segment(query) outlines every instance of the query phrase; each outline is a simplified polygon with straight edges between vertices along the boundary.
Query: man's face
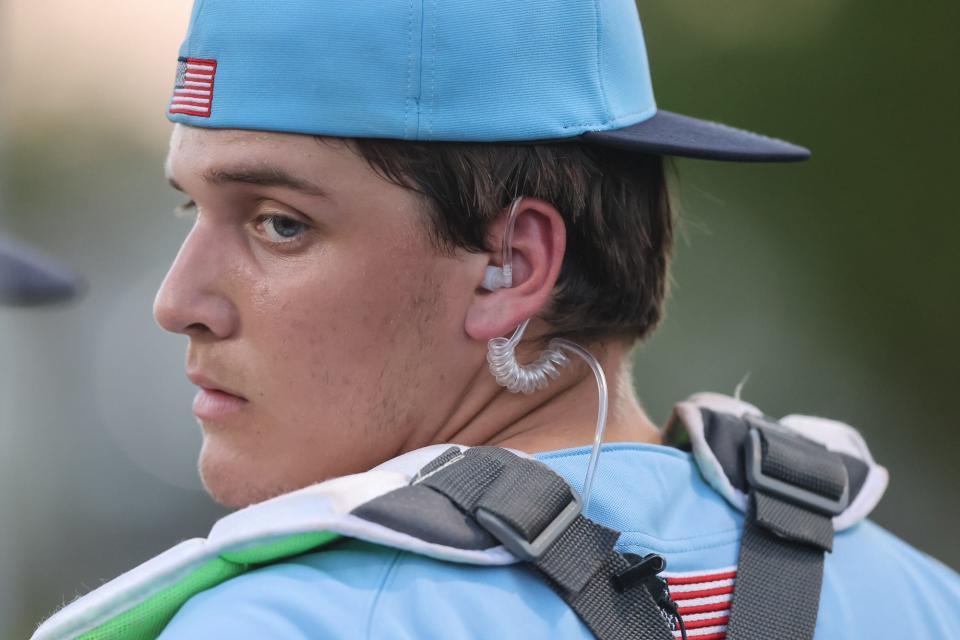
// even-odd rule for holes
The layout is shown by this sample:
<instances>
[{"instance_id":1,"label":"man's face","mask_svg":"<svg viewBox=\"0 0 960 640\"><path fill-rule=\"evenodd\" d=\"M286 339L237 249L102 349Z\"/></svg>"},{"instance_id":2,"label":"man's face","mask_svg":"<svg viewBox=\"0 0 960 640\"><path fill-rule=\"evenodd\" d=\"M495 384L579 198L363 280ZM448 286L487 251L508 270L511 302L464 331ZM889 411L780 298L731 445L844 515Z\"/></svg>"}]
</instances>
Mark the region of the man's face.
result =
<instances>
[{"instance_id":1,"label":"man's face","mask_svg":"<svg viewBox=\"0 0 960 640\"><path fill-rule=\"evenodd\" d=\"M195 128L177 125L172 136L168 165L169 178L198 204L197 219L157 295L154 314L164 329L188 335L187 374L200 389L194 408L204 434L199 471L213 497L230 506L244 505L330 477L364 470L407 449L429 444L433 429L455 405L455 389L464 387L483 359L483 345L469 339L462 323L485 258L466 254L443 256L430 245L423 202L417 195L381 179L348 146L299 135Z\"/></svg>"}]
</instances>

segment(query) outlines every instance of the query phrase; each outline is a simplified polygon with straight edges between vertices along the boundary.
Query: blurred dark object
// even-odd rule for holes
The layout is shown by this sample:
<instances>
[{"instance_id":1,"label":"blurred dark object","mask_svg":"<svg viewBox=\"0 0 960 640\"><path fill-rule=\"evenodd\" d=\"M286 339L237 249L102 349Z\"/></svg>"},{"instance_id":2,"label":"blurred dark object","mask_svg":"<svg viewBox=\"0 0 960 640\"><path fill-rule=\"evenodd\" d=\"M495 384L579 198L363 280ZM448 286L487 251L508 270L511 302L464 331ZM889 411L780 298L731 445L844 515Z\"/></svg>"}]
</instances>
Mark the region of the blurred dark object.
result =
<instances>
[{"instance_id":1,"label":"blurred dark object","mask_svg":"<svg viewBox=\"0 0 960 640\"><path fill-rule=\"evenodd\" d=\"M80 279L68 269L37 251L0 233L0 304L14 306L35 306L65 301L77 295L82 285Z\"/></svg>"}]
</instances>

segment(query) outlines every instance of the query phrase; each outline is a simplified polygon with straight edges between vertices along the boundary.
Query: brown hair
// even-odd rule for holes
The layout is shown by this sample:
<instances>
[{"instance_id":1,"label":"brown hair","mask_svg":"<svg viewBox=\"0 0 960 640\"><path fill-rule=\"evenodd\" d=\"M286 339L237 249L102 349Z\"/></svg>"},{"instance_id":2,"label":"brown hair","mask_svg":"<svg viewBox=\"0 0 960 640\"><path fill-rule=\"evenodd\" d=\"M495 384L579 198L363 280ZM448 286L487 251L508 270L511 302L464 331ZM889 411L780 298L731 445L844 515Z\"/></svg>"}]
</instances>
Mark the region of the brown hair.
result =
<instances>
[{"instance_id":1,"label":"brown hair","mask_svg":"<svg viewBox=\"0 0 960 640\"><path fill-rule=\"evenodd\" d=\"M672 246L673 216L663 157L572 143L528 144L421 142L355 138L350 144L380 176L423 195L429 204L430 230L440 250L489 251L488 228L518 194L549 201L562 215L567 225L567 248L552 302L541 316L555 328L549 337L563 336L586 341L599 338L639 339L647 336L660 320L668 286L667 273Z\"/></svg>"}]
</instances>

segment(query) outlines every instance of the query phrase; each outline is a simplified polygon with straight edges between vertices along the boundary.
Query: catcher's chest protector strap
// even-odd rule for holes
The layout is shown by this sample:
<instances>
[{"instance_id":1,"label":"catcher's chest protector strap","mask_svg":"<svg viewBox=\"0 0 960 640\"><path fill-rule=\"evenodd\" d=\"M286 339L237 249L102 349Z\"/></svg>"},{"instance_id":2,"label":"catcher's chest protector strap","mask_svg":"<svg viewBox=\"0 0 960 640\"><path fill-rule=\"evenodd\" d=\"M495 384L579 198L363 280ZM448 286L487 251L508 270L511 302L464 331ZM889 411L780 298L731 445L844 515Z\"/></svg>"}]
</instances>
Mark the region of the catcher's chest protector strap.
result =
<instances>
[{"instance_id":1,"label":"catcher's chest protector strap","mask_svg":"<svg viewBox=\"0 0 960 640\"><path fill-rule=\"evenodd\" d=\"M687 438L705 478L747 515L739 557L737 579L727 630L728 640L765 639L808 640L814 637L823 572L824 553L832 551L834 532L858 521L878 502L888 479L885 470L874 463L861 437L847 425L817 418L794 415L779 422L764 417L754 408L728 398L705 396L678 406L666 435L678 441Z\"/></svg>"},{"instance_id":2,"label":"catcher's chest protector strap","mask_svg":"<svg viewBox=\"0 0 960 640\"><path fill-rule=\"evenodd\" d=\"M637 567L613 549L619 534L582 516L580 499L564 480L543 463L519 457L504 449L481 446L462 451L455 447L423 469L410 486L400 488L358 507L354 515L439 544L486 547L499 542L524 562L530 563L600 640L669 640L673 638L671 616L663 612L655 599L663 597L651 581L631 579Z\"/></svg>"},{"instance_id":3,"label":"catcher's chest protector strap","mask_svg":"<svg viewBox=\"0 0 960 640\"><path fill-rule=\"evenodd\" d=\"M157 636L183 603L193 595L251 569L323 547L343 535L448 561L493 566L525 562L532 566L600 639L667 640L675 636L676 609L656 575L662 569L660 557L627 558L613 551L619 534L583 517L577 493L545 464L495 447L434 447L407 453L368 472L327 481L232 513L216 524L208 538L187 541L75 601L42 624L33 640L149 640ZM719 395L701 394L678 404L665 432L667 440L691 449L703 477L733 505L747 514L727 638L811 639L816 621L824 552L831 549L833 534L862 520L879 500L887 483L887 471L874 463L862 439L850 426L818 418L791 415L775 424L750 405Z\"/></svg>"},{"instance_id":4,"label":"catcher's chest protector strap","mask_svg":"<svg viewBox=\"0 0 960 640\"><path fill-rule=\"evenodd\" d=\"M431 447L403 455L366 473L334 479L240 510L218 521L208 537L185 542L77 600L44 622L34 635L34 640L153 640L188 598L253 568L325 546L342 535L453 562L493 566L529 562L600 640L670 640L677 613L663 582L655 576L663 569L661 557L652 555L638 561L613 551L619 534L582 516L579 495L545 464L496 447Z\"/></svg>"}]
</instances>

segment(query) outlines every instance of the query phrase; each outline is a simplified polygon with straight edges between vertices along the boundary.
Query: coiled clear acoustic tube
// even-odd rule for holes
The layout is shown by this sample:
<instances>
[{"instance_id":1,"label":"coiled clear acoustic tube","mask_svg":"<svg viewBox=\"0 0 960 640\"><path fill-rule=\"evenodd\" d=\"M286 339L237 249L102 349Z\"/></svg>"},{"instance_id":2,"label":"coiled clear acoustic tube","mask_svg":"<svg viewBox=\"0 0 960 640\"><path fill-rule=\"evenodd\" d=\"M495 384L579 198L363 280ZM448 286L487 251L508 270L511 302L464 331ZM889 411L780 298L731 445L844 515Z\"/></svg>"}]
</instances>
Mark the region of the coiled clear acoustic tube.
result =
<instances>
[{"instance_id":1,"label":"coiled clear acoustic tube","mask_svg":"<svg viewBox=\"0 0 960 640\"><path fill-rule=\"evenodd\" d=\"M561 368L569 365L570 361L565 351L580 357L591 369L594 374L598 389L598 413L594 439L583 488L583 511L587 512L590 502L593 481L596 471L607 420L608 392L605 375L599 363L591 353L576 343L562 338L556 338L550 341L547 347L533 363L522 365L517 361L515 352L530 322L528 318L521 323L510 338L498 337L489 340L487 359L492 373L499 384L514 393L530 394L545 388L551 380L559 377ZM516 198L509 213L502 244L502 279L506 287L512 286L512 238L514 225L521 198Z\"/></svg>"}]
</instances>

